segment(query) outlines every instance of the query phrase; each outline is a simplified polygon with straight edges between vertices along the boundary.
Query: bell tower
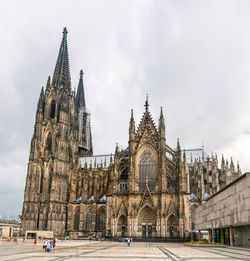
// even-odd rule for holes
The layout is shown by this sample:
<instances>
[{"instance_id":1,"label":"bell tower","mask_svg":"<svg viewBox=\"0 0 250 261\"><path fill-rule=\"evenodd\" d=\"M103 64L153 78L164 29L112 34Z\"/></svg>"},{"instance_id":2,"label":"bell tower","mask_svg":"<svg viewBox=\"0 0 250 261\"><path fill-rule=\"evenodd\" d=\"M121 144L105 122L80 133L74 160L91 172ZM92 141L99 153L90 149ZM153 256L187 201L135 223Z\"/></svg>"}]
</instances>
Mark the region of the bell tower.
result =
<instances>
[{"instance_id":1,"label":"bell tower","mask_svg":"<svg viewBox=\"0 0 250 261\"><path fill-rule=\"evenodd\" d=\"M86 153L92 154L92 145L89 115L86 111L83 84L83 73L81 70L77 96L72 92L67 40L67 29L64 27L62 39L52 81L49 75L45 90L42 87L38 103L33 137L32 137L24 197L22 217L22 230L23 234L27 230L49 230L53 231L55 236L64 235L67 222L67 203L69 199L71 177L75 167L78 166L79 152L83 146Z\"/></svg>"}]
</instances>

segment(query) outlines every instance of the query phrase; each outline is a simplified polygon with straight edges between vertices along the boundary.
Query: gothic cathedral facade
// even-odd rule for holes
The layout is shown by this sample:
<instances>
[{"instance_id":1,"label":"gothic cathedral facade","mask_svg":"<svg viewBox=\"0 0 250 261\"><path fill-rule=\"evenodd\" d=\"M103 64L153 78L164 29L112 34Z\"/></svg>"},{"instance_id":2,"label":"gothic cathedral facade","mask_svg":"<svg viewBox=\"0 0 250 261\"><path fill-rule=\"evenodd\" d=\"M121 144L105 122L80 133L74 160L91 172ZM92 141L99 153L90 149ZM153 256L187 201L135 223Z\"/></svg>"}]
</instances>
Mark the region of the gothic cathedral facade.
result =
<instances>
[{"instance_id":1,"label":"gothic cathedral facade","mask_svg":"<svg viewBox=\"0 0 250 261\"><path fill-rule=\"evenodd\" d=\"M129 125L129 136L128 147L124 150L119 150L118 145L113 154L93 156L92 138L90 123L90 115L86 107L83 80L83 73L81 69L77 93L71 91L71 83L67 42L67 31L65 27L52 81L48 78L45 90L42 88L38 103L33 137L32 138L24 196L22 219L22 232L29 230L44 230L53 231L55 236L63 236L68 235L73 238L88 237L123 237L127 236L135 238L184 238L189 236L193 226L192 212L194 208L205 198L215 193L241 174L239 165L235 168L232 159L230 165L223 159L219 169L217 156L205 157L204 151L199 159L187 159L186 152L182 150L177 140L177 147L173 149L166 144L164 115L161 107L158 127L156 127L149 110L148 98L146 99L145 106L140 125L136 128L132 110Z\"/></svg>"}]
</instances>

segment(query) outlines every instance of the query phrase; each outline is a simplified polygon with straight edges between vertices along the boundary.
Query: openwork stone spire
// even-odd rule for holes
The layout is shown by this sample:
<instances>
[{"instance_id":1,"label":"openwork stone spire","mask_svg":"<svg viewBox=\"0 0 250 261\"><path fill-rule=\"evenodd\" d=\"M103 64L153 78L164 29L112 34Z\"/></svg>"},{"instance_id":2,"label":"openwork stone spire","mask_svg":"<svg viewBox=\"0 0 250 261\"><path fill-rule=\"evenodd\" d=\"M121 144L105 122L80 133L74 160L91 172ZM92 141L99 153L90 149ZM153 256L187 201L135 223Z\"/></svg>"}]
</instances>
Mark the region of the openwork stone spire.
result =
<instances>
[{"instance_id":1,"label":"openwork stone spire","mask_svg":"<svg viewBox=\"0 0 250 261\"><path fill-rule=\"evenodd\" d=\"M67 32L66 26L63 31L63 36L56 64L54 74L52 83L55 87L58 86L62 86L66 88L71 89L71 80L70 76L69 59L68 55L67 38Z\"/></svg>"},{"instance_id":2,"label":"openwork stone spire","mask_svg":"<svg viewBox=\"0 0 250 261\"><path fill-rule=\"evenodd\" d=\"M77 92L76 100L76 104L80 109L80 107L84 107L84 108L86 107L85 100L84 90L83 79L83 70L80 71L80 76Z\"/></svg>"}]
</instances>

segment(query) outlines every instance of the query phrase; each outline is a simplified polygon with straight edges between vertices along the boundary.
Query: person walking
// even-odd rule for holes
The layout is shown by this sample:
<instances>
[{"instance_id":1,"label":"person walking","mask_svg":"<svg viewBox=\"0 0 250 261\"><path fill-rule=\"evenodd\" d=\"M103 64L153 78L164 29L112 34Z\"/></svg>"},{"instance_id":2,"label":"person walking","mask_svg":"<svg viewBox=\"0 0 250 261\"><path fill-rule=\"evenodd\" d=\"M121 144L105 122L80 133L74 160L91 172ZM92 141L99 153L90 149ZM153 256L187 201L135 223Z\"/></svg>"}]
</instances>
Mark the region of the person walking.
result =
<instances>
[{"instance_id":1,"label":"person walking","mask_svg":"<svg viewBox=\"0 0 250 261\"><path fill-rule=\"evenodd\" d=\"M44 248L46 252L46 250L45 247L46 249L46 239L44 239L43 242L43 250Z\"/></svg>"},{"instance_id":2,"label":"person walking","mask_svg":"<svg viewBox=\"0 0 250 261\"><path fill-rule=\"evenodd\" d=\"M130 246L130 238L128 238L127 241L128 246Z\"/></svg>"}]
</instances>

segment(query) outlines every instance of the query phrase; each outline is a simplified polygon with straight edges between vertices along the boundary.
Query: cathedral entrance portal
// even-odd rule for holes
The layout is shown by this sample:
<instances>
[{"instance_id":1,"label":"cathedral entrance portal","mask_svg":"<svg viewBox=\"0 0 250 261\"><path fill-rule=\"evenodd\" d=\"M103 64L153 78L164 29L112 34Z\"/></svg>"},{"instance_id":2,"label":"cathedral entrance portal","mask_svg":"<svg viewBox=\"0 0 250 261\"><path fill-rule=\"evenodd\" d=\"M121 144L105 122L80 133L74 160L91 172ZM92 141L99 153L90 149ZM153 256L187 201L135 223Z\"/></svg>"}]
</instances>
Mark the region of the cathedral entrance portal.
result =
<instances>
[{"instance_id":1,"label":"cathedral entrance portal","mask_svg":"<svg viewBox=\"0 0 250 261\"><path fill-rule=\"evenodd\" d=\"M142 228L142 238L147 239L151 239L152 237L152 227L151 225L145 226L147 225L143 225Z\"/></svg>"},{"instance_id":2,"label":"cathedral entrance portal","mask_svg":"<svg viewBox=\"0 0 250 261\"><path fill-rule=\"evenodd\" d=\"M141 228L141 237L145 239L150 239L152 238L155 231L156 222L156 218L154 210L150 207L149 206L145 206L140 212L138 218L139 232Z\"/></svg>"},{"instance_id":3,"label":"cathedral entrance portal","mask_svg":"<svg viewBox=\"0 0 250 261\"><path fill-rule=\"evenodd\" d=\"M170 239L174 239L172 238L179 236L178 233L178 220L176 216L172 214L168 217L167 225L168 223L169 231L169 235Z\"/></svg>"},{"instance_id":4,"label":"cathedral entrance portal","mask_svg":"<svg viewBox=\"0 0 250 261\"><path fill-rule=\"evenodd\" d=\"M126 236L127 226L127 217L126 219L125 215L121 215L118 220L118 233L122 236L120 237L124 237Z\"/></svg>"}]
</instances>

